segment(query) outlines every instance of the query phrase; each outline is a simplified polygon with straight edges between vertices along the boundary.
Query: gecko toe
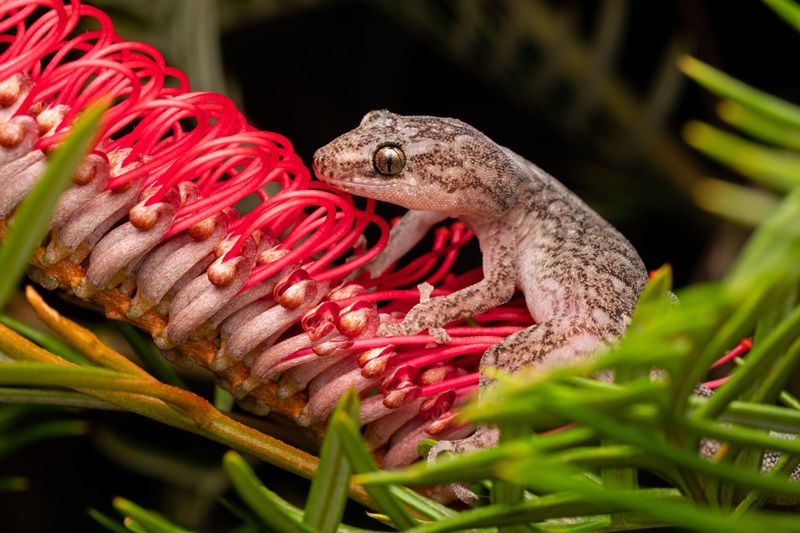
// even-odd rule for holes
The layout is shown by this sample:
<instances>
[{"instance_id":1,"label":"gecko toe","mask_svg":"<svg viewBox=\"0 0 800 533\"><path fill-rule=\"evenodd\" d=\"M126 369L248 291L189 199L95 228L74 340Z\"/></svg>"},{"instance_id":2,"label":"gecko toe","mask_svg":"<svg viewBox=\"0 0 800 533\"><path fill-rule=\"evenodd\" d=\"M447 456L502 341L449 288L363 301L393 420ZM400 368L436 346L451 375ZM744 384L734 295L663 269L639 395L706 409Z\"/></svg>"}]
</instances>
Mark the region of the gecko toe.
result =
<instances>
[{"instance_id":1,"label":"gecko toe","mask_svg":"<svg viewBox=\"0 0 800 533\"><path fill-rule=\"evenodd\" d=\"M443 492L452 494L452 496L465 503L470 503L475 501L479 498L475 493L467 488L467 484L463 483L452 483L443 487ZM455 454L461 452L457 448L457 441L440 441L430 449L427 458L427 464L429 468L437 463L439 455L444 452L449 452Z\"/></svg>"},{"instance_id":2,"label":"gecko toe","mask_svg":"<svg viewBox=\"0 0 800 533\"><path fill-rule=\"evenodd\" d=\"M444 328L438 327L429 328L429 333L433 336L435 341L439 344L445 344L451 342L451 337Z\"/></svg>"}]
</instances>

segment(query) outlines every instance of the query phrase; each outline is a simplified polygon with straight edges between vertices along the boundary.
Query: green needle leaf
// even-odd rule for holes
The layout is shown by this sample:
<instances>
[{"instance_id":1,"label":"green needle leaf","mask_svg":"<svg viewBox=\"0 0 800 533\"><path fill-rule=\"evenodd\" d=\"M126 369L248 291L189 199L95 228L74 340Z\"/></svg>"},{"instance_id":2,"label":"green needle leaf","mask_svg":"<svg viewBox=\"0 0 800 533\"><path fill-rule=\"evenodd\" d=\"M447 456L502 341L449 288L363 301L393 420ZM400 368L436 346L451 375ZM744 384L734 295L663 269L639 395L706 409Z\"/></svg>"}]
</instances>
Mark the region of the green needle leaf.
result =
<instances>
[{"instance_id":1,"label":"green needle leaf","mask_svg":"<svg viewBox=\"0 0 800 533\"><path fill-rule=\"evenodd\" d=\"M52 353L58 355L66 360L79 365L91 365L91 363L81 354L69 345L58 339L39 330L5 315L0 315L0 323L46 349Z\"/></svg>"},{"instance_id":2,"label":"green needle leaf","mask_svg":"<svg viewBox=\"0 0 800 533\"><path fill-rule=\"evenodd\" d=\"M308 525L325 533L331 533L335 532L341 520L348 496L348 488L350 480L350 467L342 449L342 445L338 431L328 430L321 446L319 465L311 485L307 500L303 522ZM332 418L338 418L340 412L348 406L344 402L340 402L335 409Z\"/></svg>"},{"instance_id":3,"label":"green needle leaf","mask_svg":"<svg viewBox=\"0 0 800 533\"><path fill-rule=\"evenodd\" d=\"M146 531L153 533L191 533L190 531L173 524L159 515L143 508L130 501L120 497L113 499L113 507L122 515L130 518Z\"/></svg>"},{"instance_id":4,"label":"green needle leaf","mask_svg":"<svg viewBox=\"0 0 800 533\"><path fill-rule=\"evenodd\" d=\"M800 32L800 8L794 0L762 0L788 23Z\"/></svg>"},{"instance_id":5,"label":"green needle leaf","mask_svg":"<svg viewBox=\"0 0 800 533\"><path fill-rule=\"evenodd\" d=\"M800 150L800 129L774 120L737 103L725 99L718 105L717 112L722 119L756 139L772 144L790 149L796 152Z\"/></svg>"},{"instance_id":6,"label":"green needle leaf","mask_svg":"<svg viewBox=\"0 0 800 533\"><path fill-rule=\"evenodd\" d=\"M367 449L356 422L359 415L359 398L354 391L350 390L343 395L339 403L340 408L331 416L328 431L334 431L338 433L349 463L354 473L361 474L379 471ZM377 485L369 485L365 488L380 510L390 517L396 528L403 530L413 528L416 523L401 502L390 489L389 487Z\"/></svg>"},{"instance_id":7,"label":"green needle leaf","mask_svg":"<svg viewBox=\"0 0 800 533\"><path fill-rule=\"evenodd\" d=\"M800 128L800 107L794 105L745 84L698 60L689 56L683 56L677 64L684 73L711 91L720 96L729 99L754 110L778 122Z\"/></svg>"},{"instance_id":8,"label":"green needle leaf","mask_svg":"<svg viewBox=\"0 0 800 533\"><path fill-rule=\"evenodd\" d=\"M695 121L689 123L684 129L684 137L688 144L758 183L780 192L787 192L800 185L800 157L796 154L782 149L774 148L736 136L704 123Z\"/></svg>"},{"instance_id":9,"label":"green needle leaf","mask_svg":"<svg viewBox=\"0 0 800 533\"><path fill-rule=\"evenodd\" d=\"M800 187L788 195L769 219L759 226L736 261L726 279L726 284L734 293L740 295L755 292L762 285L765 278L772 275L784 278L788 282L796 279L800 270Z\"/></svg>"},{"instance_id":10,"label":"green needle leaf","mask_svg":"<svg viewBox=\"0 0 800 533\"><path fill-rule=\"evenodd\" d=\"M72 128L72 132L68 139L55 151L48 161L47 168L35 187L18 209L7 237L0 250L0 270L3 274L0 278L0 309L3 309L16 288L17 283L27 267L29 259L42 240L47 231L51 213L63 191L69 186L73 173L86 153L93 145L93 137L97 131L99 122L107 106L105 102L90 105L81 115Z\"/></svg>"},{"instance_id":11,"label":"green needle leaf","mask_svg":"<svg viewBox=\"0 0 800 533\"><path fill-rule=\"evenodd\" d=\"M223 458L223 467L230 478L237 492L253 512L272 530L284 533L315 533L317 530L303 523L299 514L291 513L287 508L287 504L279 496L263 486L253 471L245 461L242 456L233 451L227 451Z\"/></svg>"},{"instance_id":12,"label":"green needle leaf","mask_svg":"<svg viewBox=\"0 0 800 533\"><path fill-rule=\"evenodd\" d=\"M728 382L721 386L705 405L701 406L694 414L694 418L711 418L722 412L737 395L750 385L759 375L769 371L769 366L774 363L775 358L782 353L800 335L800 308L797 308L788 318L779 324L762 342L755 345L748 357L748 364L736 371ZM798 355L794 354L792 359Z\"/></svg>"},{"instance_id":13,"label":"green needle leaf","mask_svg":"<svg viewBox=\"0 0 800 533\"><path fill-rule=\"evenodd\" d=\"M500 505L520 503L524 501L524 488L520 485L504 479L498 479L492 482L491 493L491 500L493 504L500 504ZM523 437L530 436L530 431L525 424L506 423L500 425L500 438L501 442L512 442ZM532 531L529 527L524 524L518 524L516 525L503 527L499 528L499 533L526 533Z\"/></svg>"},{"instance_id":14,"label":"green needle leaf","mask_svg":"<svg viewBox=\"0 0 800 533\"><path fill-rule=\"evenodd\" d=\"M98 511L92 508L88 508L88 513L94 520L113 533L127 533L130 531L126 527L118 523L113 519Z\"/></svg>"}]
</instances>

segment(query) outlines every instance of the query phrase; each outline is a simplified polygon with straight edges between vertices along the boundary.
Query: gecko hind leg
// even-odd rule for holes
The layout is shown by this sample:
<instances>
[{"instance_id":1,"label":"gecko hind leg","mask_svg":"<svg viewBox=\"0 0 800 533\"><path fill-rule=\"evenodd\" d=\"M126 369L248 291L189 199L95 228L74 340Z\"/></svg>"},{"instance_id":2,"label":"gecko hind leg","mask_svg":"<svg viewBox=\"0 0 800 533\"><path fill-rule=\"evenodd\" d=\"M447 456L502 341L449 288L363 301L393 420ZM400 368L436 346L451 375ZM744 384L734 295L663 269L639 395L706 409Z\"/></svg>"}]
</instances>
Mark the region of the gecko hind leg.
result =
<instances>
[{"instance_id":1,"label":"gecko hind leg","mask_svg":"<svg viewBox=\"0 0 800 533\"><path fill-rule=\"evenodd\" d=\"M499 440L499 430L496 426L490 425L482 425L477 428L473 434L468 437L456 440L442 440L432 447L427 457L427 463L429 467L437 462L438 455L444 452L449 452L456 455L472 452L484 448L490 448L496 446ZM478 496L467 488L467 483L455 483L450 484L446 487L455 497L465 503L470 503L477 500Z\"/></svg>"},{"instance_id":2,"label":"gecko hind leg","mask_svg":"<svg viewBox=\"0 0 800 533\"><path fill-rule=\"evenodd\" d=\"M492 385L494 378L486 370L491 368L512 374L525 367L550 367L576 360L594 351L605 344L598 336L564 321L537 324L512 334L486 351L481 360L481 375L479 393L479 402L485 401L485 391ZM432 447L427 458L428 465L434 464L439 454L446 452L457 454L474 452L481 449L495 447L499 441L500 432L498 427L491 425L480 425L470 437L454 440L442 440ZM474 501L478 497L463 484L452 484L448 488L457 498L466 503Z\"/></svg>"},{"instance_id":3,"label":"gecko hind leg","mask_svg":"<svg viewBox=\"0 0 800 533\"><path fill-rule=\"evenodd\" d=\"M493 380L487 369L495 369L512 376L524 368L538 368L542 369L565 366L580 362L597 350L604 347L624 331L625 324L618 328L610 328L606 331L601 331L592 324L588 325L581 321L566 318L536 324L512 334L486 351L480 362L481 377L480 386L481 397Z\"/></svg>"}]
</instances>

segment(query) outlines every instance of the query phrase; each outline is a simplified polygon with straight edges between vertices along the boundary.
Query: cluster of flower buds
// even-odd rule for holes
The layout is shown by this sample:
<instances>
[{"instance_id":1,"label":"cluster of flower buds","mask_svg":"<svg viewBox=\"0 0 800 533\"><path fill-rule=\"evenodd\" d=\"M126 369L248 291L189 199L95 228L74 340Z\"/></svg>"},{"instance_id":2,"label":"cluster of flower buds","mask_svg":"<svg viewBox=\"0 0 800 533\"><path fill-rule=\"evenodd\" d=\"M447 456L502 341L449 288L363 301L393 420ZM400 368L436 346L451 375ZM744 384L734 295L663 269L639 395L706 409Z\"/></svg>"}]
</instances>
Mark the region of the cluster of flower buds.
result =
<instances>
[{"instance_id":1,"label":"cluster of flower buds","mask_svg":"<svg viewBox=\"0 0 800 533\"><path fill-rule=\"evenodd\" d=\"M392 468L415 460L417 444L422 437L459 438L472 429L455 423L453 411L478 384L477 365L484 350L504 337L533 323L521 297L474 320L480 325L453 324L446 327L452 341L439 346L428 333L404 337L381 337L380 325L397 322L421 297L414 284L426 282L434 286L433 297L476 283L480 270L457 276L449 273L459 249L473 235L459 224L437 230L430 252L375 279L360 269L384 247L390 226L373 212L373 201L358 209L350 196L313 180L285 137L252 128L228 98L218 94L191 91L183 73L167 66L159 52L146 44L122 41L104 12L74 0L5 0L0 7L0 239L14 223L15 209L32 190L48 163L48 153L65 139L75 118L87 106L101 97L114 104L104 113L98 145L83 160L52 215L49 234L33 261L29 275L46 288L66 290L103 308L107 316L129 322L149 332L165 356L177 364L206 366L245 409L262 414L274 409L309 427L320 429L344 390L355 387L363 397L361 418L367 443ZM363 230L373 223L381 235L374 246L366 248ZM245 199L257 207L244 209Z\"/></svg>"}]
</instances>

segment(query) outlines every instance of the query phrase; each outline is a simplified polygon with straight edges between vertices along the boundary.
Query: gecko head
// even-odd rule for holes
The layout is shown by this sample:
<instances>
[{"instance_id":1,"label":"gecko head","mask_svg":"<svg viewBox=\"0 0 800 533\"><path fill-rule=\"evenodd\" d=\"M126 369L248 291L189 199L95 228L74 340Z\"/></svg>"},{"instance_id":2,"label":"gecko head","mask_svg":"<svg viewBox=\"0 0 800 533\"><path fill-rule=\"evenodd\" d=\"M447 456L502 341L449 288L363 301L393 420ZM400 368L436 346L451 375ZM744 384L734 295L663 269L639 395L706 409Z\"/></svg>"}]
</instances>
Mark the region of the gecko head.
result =
<instances>
[{"instance_id":1,"label":"gecko head","mask_svg":"<svg viewBox=\"0 0 800 533\"><path fill-rule=\"evenodd\" d=\"M442 212L452 216L468 215L485 217L503 214L515 201L518 182L514 179L518 172L515 164L505 151L473 127L455 119L421 116L402 116L382 110L368 113L357 128L339 137L317 151L314 156L313 167L316 175L322 181L353 194L393 203L411 209Z\"/></svg>"}]
</instances>

